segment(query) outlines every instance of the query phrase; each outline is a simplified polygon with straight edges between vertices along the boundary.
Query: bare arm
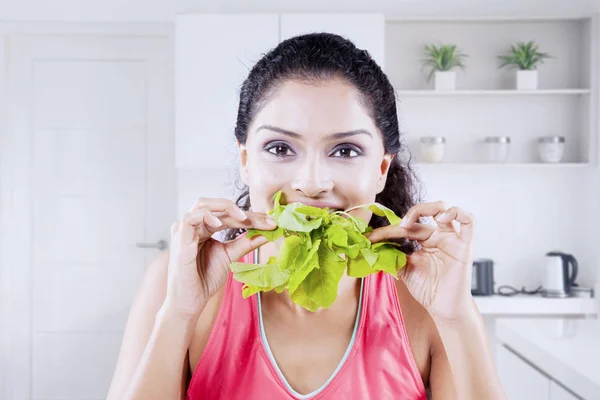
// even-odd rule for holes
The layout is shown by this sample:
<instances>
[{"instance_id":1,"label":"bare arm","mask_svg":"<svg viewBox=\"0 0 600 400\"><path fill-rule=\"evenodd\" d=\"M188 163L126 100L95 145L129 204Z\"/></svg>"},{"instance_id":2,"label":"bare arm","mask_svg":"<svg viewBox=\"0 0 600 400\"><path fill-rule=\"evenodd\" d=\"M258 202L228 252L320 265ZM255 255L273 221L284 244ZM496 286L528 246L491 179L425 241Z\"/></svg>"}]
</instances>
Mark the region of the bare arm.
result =
<instances>
[{"instance_id":1,"label":"bare arm","mask_svg":"<svg viewBox=\"0 0 600 400\"><path fill-rule=\"evenodd\" d=\"M174 400L184 398L189 374L188 349L198 321L206 306L226 281L230 263L266 243L267 239L261 236L250 238L241 235L235 240L223 243L210 238L215 232L231 228L249 228L273 230L276 226L272 218L264 214L250 212L246 213L229 200L201 198L183 218L171 225L171 247L169 251L161 254L148 268L131 309L116 369L107 400L135 400L139 399Z\"/></svg>"},{"instance_id":2,"label":"bare arm","mask_svg":"<svg viewBox=\"0 0 600 400\"><path fill-rule=\"evenodd\" d=\"M491 351L486 329L474 302L472 316L459 322L449 322L434 318L438 333L432 344L432 362L430 383L433 399L474 399L507 400L498 376Z\"/></svg>"},{"instance_id":3,"label":"bare arm","mask_svg":"<svg viewBox=\"0 0 600 400\"><path fill-rule=\"evenodd\" d=\"M184 399L189 371L189 365L187 359L187 351L193 327L190 321L160 311L166 293L167 271L169 259L169 250L158 256L148 267L140 285L129 315L116 368L108 395L107 400L135 399L139 398Z\"/></svg>"},{"instance_id":4,"label":"bare arm","mask_svg":"<svg viewBox=\"0 0 600 400\"><path fill-rule=\"evenodd\" d=\"M158 314L150 337L135 373L122 398L127 400L142 399L183 399L185 395L184 383L187 377L183 372L189 370L186 361L187 350L194 331L194 322L186 317L161 310Z\"/></svg>"},{"instance_id":5,"label":"bare arm","mask_svg":"<svg viewBox=\"0 0 600 400\"><path fill-rule=\"evenodd\" d=\"M419 248L408 256L406 264L399 272L409 291L418 302L425 307L433 319L440 337L432 359L431 378L434 398L445 398L452 387L446 383L449 379L448 369L452 373L451 378L457 399L506 399L496 370L483 320L471 295L471 284L473 256L474 216L457 207L448 208L443 201L418 204L409 209L400 223L378 228L369 233L369 238L373 243L391 239L406 238L419 242ZM421 218L434 217L435 225L420 222ZM440 342L444 349L447 360L445 365L440 348Z\"/></svg>"},{"instance_id":6,"label":"bare arm","mask_svg":"<svg viewBox=\"0 0 600 400\"><path fill-rule=\"evenodd\" d=\"M431 365L429 379L429 388L433 399L458 400L458 397L450 363L440 336L436 326L433 323L430 342L430 353Z\"/></svg>"}]
</instances>

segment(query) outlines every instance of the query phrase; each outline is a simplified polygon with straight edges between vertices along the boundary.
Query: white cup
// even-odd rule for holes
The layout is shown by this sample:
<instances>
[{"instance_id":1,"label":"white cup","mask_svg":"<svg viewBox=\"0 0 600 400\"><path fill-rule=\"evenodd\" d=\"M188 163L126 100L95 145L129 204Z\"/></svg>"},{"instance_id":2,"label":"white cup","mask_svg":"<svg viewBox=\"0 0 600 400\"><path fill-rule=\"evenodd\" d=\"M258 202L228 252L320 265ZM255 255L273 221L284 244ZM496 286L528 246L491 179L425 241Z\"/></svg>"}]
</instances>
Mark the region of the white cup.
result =
<instances>
[{"instance_id":1,"label":"white cup","mask_svg":"<svg viewBox=\"0 0 600 400\"><path fill-rule=\"evenodd\" d=\"M436 136L426 136L420 138L420 150L422 158L425 162L436 163L440 162L443 159L445 143L445 138Z\"/></svg>"},{"instance_id":2,"label":"white cup","mask_svg":"<svg viewBox=\"0 0 600 400\"><path fill-rule=\"evenodd\" d=\"M565 138L560 136L547 136L538 138L538 150L540 158L544 163L557 163L561 161L563 156L565 142Z\"/></svg>"}]
</instances>

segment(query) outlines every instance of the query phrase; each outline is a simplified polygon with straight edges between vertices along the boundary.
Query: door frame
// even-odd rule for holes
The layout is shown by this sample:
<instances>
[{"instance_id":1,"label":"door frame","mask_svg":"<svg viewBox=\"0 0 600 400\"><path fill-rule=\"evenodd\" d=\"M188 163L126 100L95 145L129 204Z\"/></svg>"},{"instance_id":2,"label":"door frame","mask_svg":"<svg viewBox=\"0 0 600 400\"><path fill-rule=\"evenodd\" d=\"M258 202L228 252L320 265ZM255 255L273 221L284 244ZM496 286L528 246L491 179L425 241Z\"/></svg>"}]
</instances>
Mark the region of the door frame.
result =
<instances>
[{"instance_id":1,"label":"door frame","mask_svg":"<svg viewBox=\"0 0 600 400\"><path fill-rule=\"evenodd\" d=\"M72 22L58 23L38 23L0 22L0 333L0 398L9 400L31 398L31 376L32 314L31 289L33 215L32 210L32 189L30 159L31 132L27 135L21 135L10 129L14 116L8 111L11 86L8 81L10 48L8 38L16 36L82 35L123 36L167 39L173 49L174 35L173 23L120 23L76 23Z\"/></svg>"}]
</instances>

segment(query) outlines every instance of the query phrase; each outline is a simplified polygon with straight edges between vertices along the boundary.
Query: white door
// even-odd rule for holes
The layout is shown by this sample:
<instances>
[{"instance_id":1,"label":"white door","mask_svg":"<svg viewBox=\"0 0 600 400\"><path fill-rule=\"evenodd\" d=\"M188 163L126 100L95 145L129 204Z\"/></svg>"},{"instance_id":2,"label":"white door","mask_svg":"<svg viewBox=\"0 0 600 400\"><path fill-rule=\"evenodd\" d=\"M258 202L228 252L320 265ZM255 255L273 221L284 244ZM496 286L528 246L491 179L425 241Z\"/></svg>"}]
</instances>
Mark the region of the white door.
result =
<instances>
[{"instance_id":1,"label":"white door","mask_svg":"<svg viewBox=\"0 0 600 400\"><path fill-rule=\"evenodd\" d=\"M172 118L172 40L166 36L48 35L44 36L18 36L10 38L8 63L10 160L5 162L9 167L11 199L12 226L3 228L3 243L12 263L10 267L10 369L11 399L105 399L114 368L129 308L146 264L159 254L159 249L140 249L135 243L152 243L169 239L170 225L176 217L176 191Z\"/></svg>"}]
</instances>

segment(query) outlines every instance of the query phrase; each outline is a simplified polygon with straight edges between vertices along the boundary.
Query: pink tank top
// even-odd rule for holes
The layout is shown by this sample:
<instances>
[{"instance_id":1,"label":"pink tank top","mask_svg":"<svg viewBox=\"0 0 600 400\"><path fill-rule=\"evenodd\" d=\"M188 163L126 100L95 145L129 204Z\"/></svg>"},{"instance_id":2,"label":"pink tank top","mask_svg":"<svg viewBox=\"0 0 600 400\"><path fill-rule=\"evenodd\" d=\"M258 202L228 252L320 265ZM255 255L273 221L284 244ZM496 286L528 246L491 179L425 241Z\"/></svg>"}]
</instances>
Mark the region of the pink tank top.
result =
<instances>
[{"instance_id":1,"label":"pink tank top","mask_svg":"<svg viewBox=\"0 0 600 400\"><path fill-rule=\"evenodd\" d=\"M287 382L274 360L263 330L259 293L245 300L242 296L242 283L235 281L230 273L227 280L222 302L209 339L191 380L186 396L186 400L213 399L242 400L311 399L402 399L407 400L427 398L425 388L411 351L399 303L394 280L389 274L381 273L364 278L361 285L361 296L353 336L346 352L337 369L322 387L309 394L303 395L296 392ZM242 258L242 262L253 263L255 255L251 253Z\"/></svg>"}]
</instances>

